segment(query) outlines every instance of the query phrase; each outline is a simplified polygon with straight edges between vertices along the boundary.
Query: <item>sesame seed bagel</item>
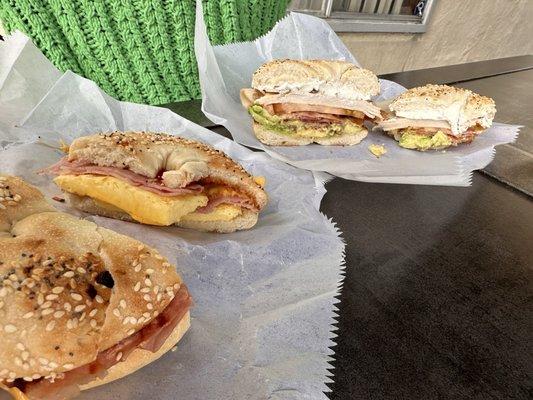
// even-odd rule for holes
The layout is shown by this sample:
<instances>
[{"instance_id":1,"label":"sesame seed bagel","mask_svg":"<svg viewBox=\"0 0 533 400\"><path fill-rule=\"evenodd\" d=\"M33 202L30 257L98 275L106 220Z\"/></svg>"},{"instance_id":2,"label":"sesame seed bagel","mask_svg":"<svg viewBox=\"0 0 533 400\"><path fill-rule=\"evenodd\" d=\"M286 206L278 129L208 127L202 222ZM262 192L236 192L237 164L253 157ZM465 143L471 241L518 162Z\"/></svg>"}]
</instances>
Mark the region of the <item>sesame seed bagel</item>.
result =
<instances>
[{"instance_id":1,"label":"sesame seed bagel","mask_svg":"<svg viewBox=\"0 0 533 400\"><path fill-rule=\"evenodd\" d=\"M453 133L457 136L461 134L471 127L477 124L484 128L491 127L496 111L495 101L488 97L482 96L467 89L443 85L435 85L429 84L424 86L409 89L400 95L390 103L389 108L398 117L417 120L427 120L446 121Z\"/></svg>"},{"instance_id":2,"label":"sesame seed bagel","mask_svg":"<svg viewBox=\"0 0 533 400\"><path fill-rule=\"evenodd\" d=\"M78 160L87 160L96 165L126 169L149 178L155 178L163 170L162 179L165 185L172 188L181 187L188 183L201 180L230 186L248 195L259 210L266 206L267 198L265 191L254 180L252 176L237 163L222 152L200 142L179 137L160 133L136 132L113 132L104 134L96 134L79 138L70 145L68 157L69 161Z\"/></svg>"},{"instance_id":3,"label":"sesame seed bagel","mask_svg":"<svg viewBox=\"0 0 533 400\"><path fill-rule=\"evenodd\" d=\"M30 386L34 381L53 380L59 381L65 373L93 362L99 354L146 327L167 308L178 292L186 289L174 268L155 250L131 238L100 227L93 223L54 210L39 191L19 178L0 175L0 387L11 386L19 380ZM149 357L126 359L127 365L118 367L121 376L142 366L151 357L156 358L162 354L151 353ZM163 347L167 349L172 336L178 341L189 326L188 311Z\"/></svg>"},{"instance_id":4,"label":"sesame seed bagel","mask_svg":"<svg viewBox=\"0 0 533 400\"><path fill-rule=\"evenodd\" d=\"M296 93L300 94L313 93L318 95L335 96L345 99L354 100L368 100L379 93L380 88L377 76L372 72L349 62L337 60L300 60L285 59L281 60L273 60L264 64L253 74L252 83L252 88L271 93Z\"/></svg>"}]
</instances>

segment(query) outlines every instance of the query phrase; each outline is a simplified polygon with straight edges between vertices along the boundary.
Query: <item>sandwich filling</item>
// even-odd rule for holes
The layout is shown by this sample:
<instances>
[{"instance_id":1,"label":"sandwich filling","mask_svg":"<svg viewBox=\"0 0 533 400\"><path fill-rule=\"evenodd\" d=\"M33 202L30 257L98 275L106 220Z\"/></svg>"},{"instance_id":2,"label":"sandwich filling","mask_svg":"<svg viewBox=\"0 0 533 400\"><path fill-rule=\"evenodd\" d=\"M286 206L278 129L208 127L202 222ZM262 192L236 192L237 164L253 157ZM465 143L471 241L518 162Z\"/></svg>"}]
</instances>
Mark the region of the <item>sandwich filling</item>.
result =
<instances>
[{"instance_id":1,"label":"sandwich filling","mask_svg":"<svg viewBox=\"0 0 533 400\"><path fill-rule=\"evenodd\" d=\"M327 138L335 136L359 134L365 130L363 124L365 120L372 120L380 117L380 109L365 100L345 100L333 97L327 97L322 95L304 94L268 94L252 89L242 89L241 94L241 100L256 123L278 134L304 138Z\"/></svg>"},{"instance_id":2,"label":"sandwich filling","mask_svg":"<svg viewBox=\"0 0 533 400\"><path fill-rule=\"evenodd\" d=\"M100 352L95 360L88 364L58 375L54 381L43 379L28 382L21 379L15 380L10 391L15 394L19 391L31 399L56 400L72 398L79 393L80 387L99 378L103 378L109 369L120 362L125 361L132 352L137 349L143 349L155 353L160 349L190 308L192 301L186 286L181 284L174 297L165 309L147 325L140 330L108 349Z\"/></svg>"},{"instance_id":3,"label":"sandwich filling","mask_svg":"<svg viewBox=\"0 0 533 400\"><path fill-rule=\"evenodd\" d=\"M409 126L405 128L385 130L386 133L394 137L398 142L401 147L422 151L443 149L452 146L456 146L461 143L469 143L474 139L476 135L482 132L484 128L478 125L470 128L462 134L457 136L452 134L451 130L441 127L419 127Z\"/></svg>"},{"instance_id":4,"label":"sandwich filling","mask_svg":"<svg viewBox=\"0 0 533 400\"><path fill-rule=\"evenodd\" d=\"M268 113L268 110L259 105L253 105L248 110L255 122L266 128L279 134L308 138L324 138L346 134L357 134L364 130L361 119L353 117L307 111L290 112L275 114Z\"/></svg>"},{"instance_id":5,"label":"sandwich filling","mask_svg":"<svg viewBox=\"0 0 533 400\"><path fill-rule=\"evenodd\" d=\"M247 209L258 213L258 208L249 196L221 183L211 182L206 178L196 182L192 182L185 187L173 188L166 186L160 176L152 179L126 169L98 166L81 160L69 161L66 156L61 161L44 171L58 176L53 181L64 191L82 197L89 197L99 206L109 211L127 213L132 219L145 224L168 226L180 221L227 221L237 218ZM261 179L257 178L258 183L264 183Z\"/></svg>"}]
</instances>

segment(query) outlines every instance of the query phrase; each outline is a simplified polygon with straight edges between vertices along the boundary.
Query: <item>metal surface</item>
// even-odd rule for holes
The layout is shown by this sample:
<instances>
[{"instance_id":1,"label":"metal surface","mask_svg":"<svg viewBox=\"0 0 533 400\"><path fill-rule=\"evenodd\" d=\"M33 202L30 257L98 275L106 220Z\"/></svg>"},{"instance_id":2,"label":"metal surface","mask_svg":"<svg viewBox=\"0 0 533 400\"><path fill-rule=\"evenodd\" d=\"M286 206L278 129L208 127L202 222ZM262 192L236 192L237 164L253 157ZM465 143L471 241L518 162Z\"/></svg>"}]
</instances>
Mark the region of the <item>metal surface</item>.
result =
<instances>
[{"instance_id":1,"label":"metal surface","mask_svg":"<svg viewBox=\"0 0 533 400\"><path fill-rule=\"evenodd\" d=\"M440 67L386 74L380 76L381 78L394 81L408 88L418 86L424 85L428 83L449 84L514 72L533 68L533 55L520 56L483 61L454 65Z\"/></svg>"},{"instance_id":2,"label":"metal surface","mask_svg":"<svg viewBox=\"0 0 533 400\"><path fill-rule=\"evenodd\" d=\"M189 101L178 102L166 104L161 105L161 106L169 109L179 115L197 124L208 128L217 126L205 116L201 110L201 100L191 100Z\"/></svg>"},{"instance_id":3,"label":"metal surface","mask_svg":"<svg viewBox=\"0 0 533 400\"><path fill-rule=\"evenodd\" d=\"M371 184L336 179L329 183L321 210L336 221L346 241L346 276L341 296L336 352L330 398L334 400L359 399L450 399L459 400L530 399L533 388L533 308L530 303L533 296L533 200L480 174L475 174L472 187L464 188Z\"/></svg>"},{"instance_id":4,"label":"metal surface","mask_svg":"<svg viewBox=\"0 0 533 400\"><path fill-rule=\"evenodd\" d=\"M396 15L377 16L380 18L369 18L365 15L359 14L348 15L345 13L336 12L332 13L331 17L325 20L335 32L386 32L409 33L424 33L428 27L418 17L413 19L411 15L404 16Z\"/></svg>"},{"instance_id":5,"label":"metal surface","mask_svg":"<svg viewBox=\"0 0 533 400\"><path fill-rule=\"evenodd\" d=\"M322 18L337 32L388 32L411 33L422 33L426 31L433 6L434 0L428 0L426 4L422 18L416 16L398 14L402 4L401 0L395 1L391 13L378 12L374 12L377 4L375 0L364 2L362 9L350 7L345 11L335 10L333 6L333 0L323 0L322 5L320 10L314 10L304 6L304 9L298 9L299 4L295 4L291 10L302 12Z\"/></svg>"},{"instance_id":6,"label":"metal surface","mask_svg":"<svg viewBox=\"0 0 533 400\"><path fill-rule=\"evenodd\" d=\"M497 112L495 120L504 123L524 125L516 142L512 144L499 146L494 161L490 164L483 171L495 178L533 197L533 69L523 71L460 83L457 85L491 97L495 100L497 107Z\"/></svg>"}]
</instances>

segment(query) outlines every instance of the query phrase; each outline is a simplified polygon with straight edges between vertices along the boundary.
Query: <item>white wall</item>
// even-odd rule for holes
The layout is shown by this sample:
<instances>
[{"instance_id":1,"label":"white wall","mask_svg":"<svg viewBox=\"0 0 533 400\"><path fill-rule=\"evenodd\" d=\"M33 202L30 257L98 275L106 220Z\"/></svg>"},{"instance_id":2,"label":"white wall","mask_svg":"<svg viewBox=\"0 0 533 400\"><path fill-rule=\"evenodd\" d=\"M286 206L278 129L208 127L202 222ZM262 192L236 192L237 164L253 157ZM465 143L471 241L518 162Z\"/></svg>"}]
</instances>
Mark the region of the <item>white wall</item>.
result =
<instances>
[{"instance_id":1,"label":"white wall","mask_svg":"<svg viewBox=\"0 0 533 400\"><path fill-rule=\"evenodd\" d=\"M385 73L447 65L527 54L533 54L533 0L436 0L427 32L422 34L372 33L339 33L341 38L362 65L378 73Z\"/></svg>"}]
</instances>

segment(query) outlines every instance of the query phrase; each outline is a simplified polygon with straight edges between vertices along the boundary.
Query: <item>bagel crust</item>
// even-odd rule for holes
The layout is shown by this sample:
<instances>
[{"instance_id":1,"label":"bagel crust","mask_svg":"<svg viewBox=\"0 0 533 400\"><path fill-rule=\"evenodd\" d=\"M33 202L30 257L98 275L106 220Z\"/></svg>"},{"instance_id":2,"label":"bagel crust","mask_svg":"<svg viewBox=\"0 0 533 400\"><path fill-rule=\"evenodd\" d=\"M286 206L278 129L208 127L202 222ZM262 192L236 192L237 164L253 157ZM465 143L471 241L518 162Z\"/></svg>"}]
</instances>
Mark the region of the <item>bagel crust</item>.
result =
<instances>
[{"instance_id":1,"label":"bagel crust","mask_svg":"<svg viewBox=\"0 0 533 400\"><path fill-rule=\"evenodd\" d=\"M176 346L176 345L190 327L190 313L188 312L178 324L174 330L157 352L152 352L141 349L137 349L132 352L125 361L117 364L110 368L104 378L98 378L93 381L80 387L83 391L109 383L129 375L138 370L159 359L169 351Z\"/></svg>"},{"instance_id":2,"label":"bagel crust","mask_svg":"<svg viewBox=\"0 0 533 400\"><path fill-rule=\"evenodd\" d=\"M300 60L284 59L271 61L264 64L253 74L252 83L252 88L265 92L276 93L293 93L304 94L313 93L317 95L333 96L349 100L368 100L379 93L380 87L377 76L372 72L349 62L337 60Z\"/></svg>"},{"instance_id":3,"label":"bagel crust","mask_svg":"<svg viewBox=\"0 0 533 400\"><path fill-rule=\"evenodd\" d=\"M93 223L57 211L48 204L39 190L16 177L0 175L0 387L11 386L15 380L23 380L29 385L32 381L61 379L61 374L93 362L100 353L142 329L165 310L182 286L182 280L170 263L155 250L131 238L100 227ZM175 329L181 330L177 341L188 327L188 320Z\"/></svg>"}]
</instances>

